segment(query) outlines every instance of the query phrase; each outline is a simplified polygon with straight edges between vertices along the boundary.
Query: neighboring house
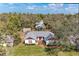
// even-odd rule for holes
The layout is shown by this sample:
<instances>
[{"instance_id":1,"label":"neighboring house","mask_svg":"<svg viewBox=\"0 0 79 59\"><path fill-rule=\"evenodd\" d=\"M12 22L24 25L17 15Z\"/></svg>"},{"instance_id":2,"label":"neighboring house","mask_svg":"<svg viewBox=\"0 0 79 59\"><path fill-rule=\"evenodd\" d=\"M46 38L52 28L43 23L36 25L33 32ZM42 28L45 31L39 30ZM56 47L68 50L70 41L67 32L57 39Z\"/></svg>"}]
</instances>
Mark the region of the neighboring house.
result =
<instances>
[{"instance_id":1,"label":"neighboring house","mask_svg":"<svg viewBox=\"0 0 79 59\"><path fill-rule=\"evenodd\" d=\"M23 28L23 32L26 33L32 30L30 29L32 28Z\"/></svg>"},{"instance_id":2,"label":"neighboring house","mask_svg":"<svg viewBox=\"0 0 79 59\"><path fill-rule=\"evenodd\" d=\"M71 44L75 46L76 47L76 51L79 51L79 34L74 34L76 35L72 35L68 37L69 40Z\"/></svg>"},{"instance_id":3,"label":"neighboring house","mask_svg":"<svg viewBox=\"0 0 79 59\"><path fill-rule=\"evenodd\" d=\"M76 50L79 51L79 38L77 38L75 44L76 42Z\"/></svg>"},{"instance_id":4,"label":"neighboring house","mask_svg":"<svg viewBox=\"0 0 79 59\"><path fill-rule=\"evenodd\" d=\"M24 37L25 43L26 44L42 44L43 42L43 40L46 44L47 45L52 42L53 42L54 34L54 33L47 31L30 31L32 32L27 32L29 33L25 34L25 39Z\"/></svg>"},{"instance_id":5,"label":"neighboring house","mask_svg":"<svg viewBox=\"0 0 79 59\"><path fill-rule=\"evenodd\" d=\"M9 35L7 35L6 39L6 43L8 47L12 47L14 42L14 40L13 36Z\"/></svg>"},{"instance_id":6,"label":"neighboring house","mask_svg":"<svg viewBox=\"0 0 79 59\"><path fill-rule=\"evenodd\" d=\"M72 45L76 45L75 41L76 39L76 37L72 35L68 37L69 40Z\"/></svg>"}]
</instances>

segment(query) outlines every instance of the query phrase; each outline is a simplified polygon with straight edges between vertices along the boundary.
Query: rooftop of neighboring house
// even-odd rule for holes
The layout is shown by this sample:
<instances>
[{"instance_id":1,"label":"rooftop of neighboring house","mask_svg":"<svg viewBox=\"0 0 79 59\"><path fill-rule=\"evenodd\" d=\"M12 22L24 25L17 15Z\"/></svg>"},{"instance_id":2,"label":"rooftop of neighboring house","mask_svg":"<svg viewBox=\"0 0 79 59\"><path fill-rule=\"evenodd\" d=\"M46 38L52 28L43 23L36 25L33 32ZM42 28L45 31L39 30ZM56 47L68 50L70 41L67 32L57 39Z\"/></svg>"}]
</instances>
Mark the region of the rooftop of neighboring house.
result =
<instances>
[{"instance_id":1,"label":"rooftop of neighboring house","mask_svg":"<svg viewBox=\"0 0 79 59\"><path fill-rule=\"evenodd\" d=\"M30 38L28 37L35 39L38 37L42 37L47 38L50 36L50 37L54 37L54 33L47 31L32 31L28 32L26 35L25 33L25 38Z\"/></svg>"},{"instance_id":2,"label":"rooftop of neighboring house","mask_svg":"<svg viewBox=\"0 0 79 59\"><path fill-rule=\"evenodd\" d=\"M13 44L14 40L14 37L10 35L7 35L6 40L6 42L12 42Z\"/></svg>"},{"instance_id":3,"label":"rooftop of neighboring house","mask_svg":"<svg viewBox=\"0 0 79 59\"><path fill-rule=\"evenodd\" d=\"M25 33L32 30L31 28L23 28L23 32Z\"/></svg>"}]
</instances>

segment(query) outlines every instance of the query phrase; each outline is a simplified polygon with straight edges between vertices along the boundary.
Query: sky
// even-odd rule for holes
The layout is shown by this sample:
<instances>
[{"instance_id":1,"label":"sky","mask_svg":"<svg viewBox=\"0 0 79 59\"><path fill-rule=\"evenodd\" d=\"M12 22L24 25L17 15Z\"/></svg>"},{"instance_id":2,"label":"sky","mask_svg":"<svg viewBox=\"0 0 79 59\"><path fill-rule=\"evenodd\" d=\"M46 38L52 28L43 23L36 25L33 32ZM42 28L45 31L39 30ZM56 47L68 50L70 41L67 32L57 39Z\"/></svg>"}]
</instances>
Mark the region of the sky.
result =
<instances>
[{"instance_id":1,"label":"sky","mask_svg":"<svg viewBox=\"0 0 79 59\"><path fill-rule=\"evenodd\" d=\"M0 13L7 13L11 12L14 13L14 12L19 13L27 13L40 14L49 14L47 13L52 14L74 14L79 13L79 4L75 3L71 4L73 3L68 4L68 3L63 4L65 3L0 3Z\"/></svg>"}]
</instances>

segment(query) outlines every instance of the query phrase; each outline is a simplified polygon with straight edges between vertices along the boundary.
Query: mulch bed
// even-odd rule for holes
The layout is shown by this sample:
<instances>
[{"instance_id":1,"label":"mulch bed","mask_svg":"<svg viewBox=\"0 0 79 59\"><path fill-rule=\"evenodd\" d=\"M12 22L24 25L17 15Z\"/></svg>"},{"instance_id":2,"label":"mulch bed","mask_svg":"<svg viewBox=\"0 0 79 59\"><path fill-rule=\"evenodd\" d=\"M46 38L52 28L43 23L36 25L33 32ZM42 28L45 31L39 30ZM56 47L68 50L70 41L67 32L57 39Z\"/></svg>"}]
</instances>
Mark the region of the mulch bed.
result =
<instances>
[{"instance_id":1,"label":"mulch bed","mask_svg":"<svg viewBox=\"0 0 79 59\"><path fill-rule=\"evenodd\" d=\"M46 46L46 48L63 48L63 46L59 46L50 45Z\"/></svg>"}]
</instances>

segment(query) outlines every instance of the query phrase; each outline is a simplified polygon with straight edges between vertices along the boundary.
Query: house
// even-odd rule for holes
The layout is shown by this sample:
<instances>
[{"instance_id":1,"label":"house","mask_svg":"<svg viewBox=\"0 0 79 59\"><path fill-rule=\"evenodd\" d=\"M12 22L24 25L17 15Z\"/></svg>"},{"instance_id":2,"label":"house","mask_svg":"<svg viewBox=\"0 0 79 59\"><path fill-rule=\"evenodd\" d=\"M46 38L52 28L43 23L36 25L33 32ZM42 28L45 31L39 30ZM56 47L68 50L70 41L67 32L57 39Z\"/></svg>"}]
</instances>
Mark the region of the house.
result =
<instances>
[{"instance_id":1,"label":"house","mask_svg":"<svg viewBox=\"0 0 79 59\"><path fill-rule=\"evenodd\" d=\"M7 35L6 39L6 43L8 47L12 47L14 42L14 37L10 35Z\"/></svg>"},{"instance_id":2,"label":"house","mask_svg":"<svg viewBox=\"0 0 79 59\"><path fill-rule=\"evenodd\" d=\"M44 41L46 45L47 45L52 42L53 42L52 38L54 38L54 33L47 31L31 31L26 34L25 35L25 39L24 37L25 44L43 44Z\"/></svg>"}]
</instances>

